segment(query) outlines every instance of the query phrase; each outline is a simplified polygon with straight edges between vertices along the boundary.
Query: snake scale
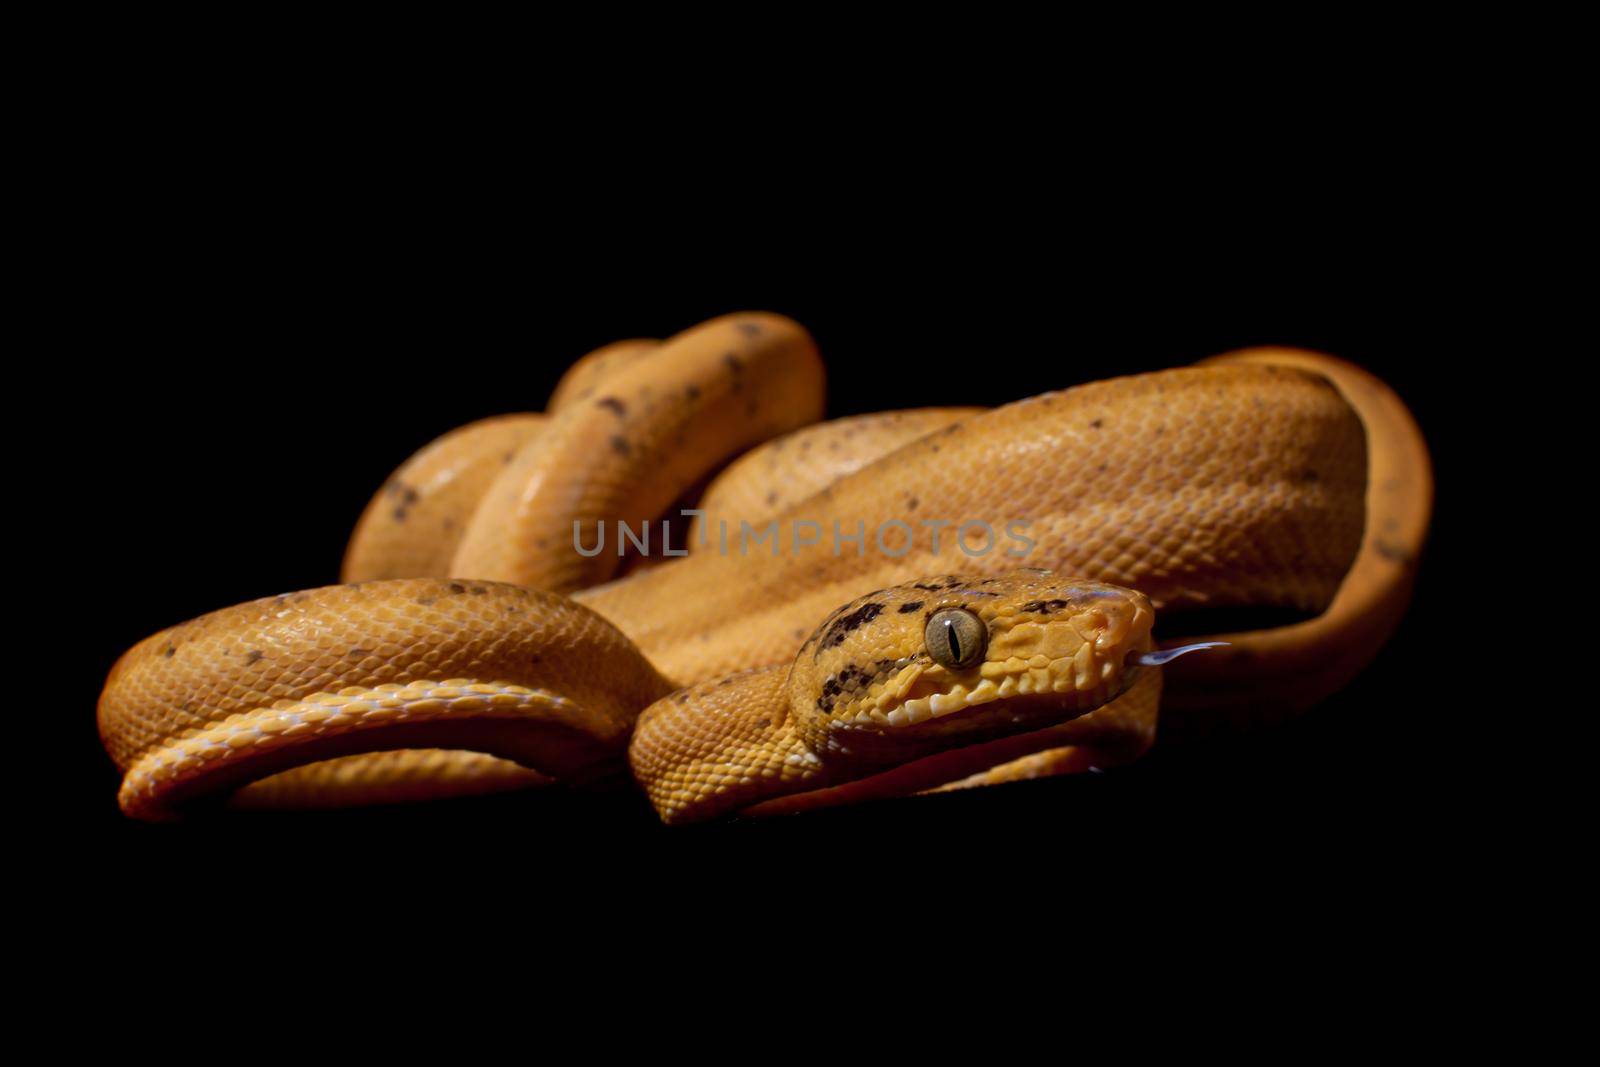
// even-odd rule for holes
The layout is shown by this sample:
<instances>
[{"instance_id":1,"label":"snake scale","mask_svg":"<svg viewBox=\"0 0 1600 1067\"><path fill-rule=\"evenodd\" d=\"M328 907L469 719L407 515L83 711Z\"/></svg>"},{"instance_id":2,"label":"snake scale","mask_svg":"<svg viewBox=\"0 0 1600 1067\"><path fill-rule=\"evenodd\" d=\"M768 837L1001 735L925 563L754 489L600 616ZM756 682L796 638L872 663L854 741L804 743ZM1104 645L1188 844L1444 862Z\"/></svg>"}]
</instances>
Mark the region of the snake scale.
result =
<instances>
[{"instance_id":1,"label":"snake scale","mask_svg":"<svg viewBox=\"0 0 1600 1067\"><path fill-rule=\"evenodd\" d=\"M340 584L231 606L152 635L124 654L110 672L97 710L102 742L125 775L119 803L133 817L170 818L208 802L281 807L380 801L633 778L666 822L766 813L1079 770L1137 758L1156 736L1256 723L1298 712L1343 686L1377 653L1407 605L1432 506L1431 466L1419 430L1398 398L1379 379L1335 358L1291 349L1247 349L1188 367L1081 385L988 410L955 406L822 422L823 362L805 329L777 314L743 313L712 320L665 341L618 341L571 367L543 412L493 417L449 433L407 461L373 499L349 541ZM1161 629L1201 630L1218 609L1287 610L1295 622L1210 636L1223 645L1165 664ZM686 546L640 545L636 532L687 501L695 503Z\"/></svg>"}]
</instances>

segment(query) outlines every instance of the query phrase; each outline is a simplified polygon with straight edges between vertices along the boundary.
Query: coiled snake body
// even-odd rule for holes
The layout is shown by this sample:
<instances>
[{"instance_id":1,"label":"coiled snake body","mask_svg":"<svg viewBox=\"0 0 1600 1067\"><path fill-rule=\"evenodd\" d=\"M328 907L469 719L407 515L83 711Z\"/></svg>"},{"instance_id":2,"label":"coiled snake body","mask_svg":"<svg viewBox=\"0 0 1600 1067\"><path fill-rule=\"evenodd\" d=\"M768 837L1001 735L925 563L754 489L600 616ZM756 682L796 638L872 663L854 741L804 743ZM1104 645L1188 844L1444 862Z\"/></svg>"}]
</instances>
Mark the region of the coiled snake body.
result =
<instances>
[{"instance_id":1,"label":"coiled snake body","mask_svg":"<svg viewBox=\"0 0 1600 1067\"><path fill-rule=\"evenodd\" d=\"M152 636L121 657L98 707L102 739L125 775L120 802L130 815L165 818L208 796L266 803L374 799L525 786L546 776L582 782L630 771L668 822L1069 771L1138 755L1154 737L1158 696L1163 730L1258 721L1302 709L1343 685L1376 653L1404 610L1432 504L1428 458L1410 414L1381 382L1338 359L1288 350L1249 350L1187 368L1083 385L990 410L941 409L808 426L822 414L822 365L806 332L781 316L746 313L712 321L666 342L627 341L592 354L568 373L546 413L486 420L441 439L403 466L363 515L345 560L345 584L231 607ZM704 484L707 473L765 441L708 488L687 557L628 562L613 543L594 555L574 551L574 533L623 520L635 531ZM1229 644L1160 669L1138 666L1154 622L1214 608L1289 608L1310 616L1292 625L1219 636ZM778 537L720 551L730 518Z\"/></svg>"}]
</instances>

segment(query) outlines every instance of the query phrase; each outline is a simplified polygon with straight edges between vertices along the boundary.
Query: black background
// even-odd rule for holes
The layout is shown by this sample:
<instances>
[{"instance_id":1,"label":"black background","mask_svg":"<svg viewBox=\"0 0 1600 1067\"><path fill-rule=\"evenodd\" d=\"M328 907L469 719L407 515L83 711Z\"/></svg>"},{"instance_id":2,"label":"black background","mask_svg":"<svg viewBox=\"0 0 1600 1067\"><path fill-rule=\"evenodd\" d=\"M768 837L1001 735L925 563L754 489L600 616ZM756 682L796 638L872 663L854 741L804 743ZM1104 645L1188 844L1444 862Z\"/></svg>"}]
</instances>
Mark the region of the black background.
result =
<instances>
[{"instance_id":1,"label":"black background","mask_svg":"<svg viewBox=\"0 0 1600 1067\"><path fill-rule=\"evenodd\" d=\"M94 474L87 576L115 587L74 650L70 780L57 783L76 853L124 881L175 893L202 882L305 888L333 875L409 887L392 899L398 916L417 887L504 885L580 908L622 908L672 890L714 905L727 894L776 907L803 883L849 870L870 899L894 896L909 871L957 871L959 885L998 869L1055 877L1063 894L1102 879L1146 886L1157 909L1168 886L1202 887L1221 874L1268 897L1313 882L1360 893L1445 846L1442 822L1445 706L1423 668L1440 654L1454 544L1451 453L1466 420L1440 382L1471 348L1482 307L1455 285L1452 237L1392 203L1287 181L1273 196L1167 202L1136 188L1115 200L1063 204L1047 189L989 190L956 213L942 196L853 200L837 211L807 191L723 200L712 210L607 184L613 200L512 209L522 184L396 180L367 168L317 181L269 168L219 192L202 184L154 196L148 212L113 204L92 273L103 298L81 314L105 358L81 417ZM1321 348L1362 364L1388 380L1413 408L1433 449L1441 496L1414 606L1398 636L1358 683L1305 718L1272 731L1157 752L1114 773L762 821L666 832L638 798L543 794L334 814L228 816L154 827L123 820L114 803L118 776L94 736L94 698L116 654L151 631L227 603L335 581L344 540L370 494L402 459L441 432L488 413L537 409L568 362L610 339L667 335L716 314L752 307L786 313L811 329L828 363L830 415L933 404L994 404L1087 380L1178 365L1238 346L1273 343Z\"/></svg>"}]
</instances>

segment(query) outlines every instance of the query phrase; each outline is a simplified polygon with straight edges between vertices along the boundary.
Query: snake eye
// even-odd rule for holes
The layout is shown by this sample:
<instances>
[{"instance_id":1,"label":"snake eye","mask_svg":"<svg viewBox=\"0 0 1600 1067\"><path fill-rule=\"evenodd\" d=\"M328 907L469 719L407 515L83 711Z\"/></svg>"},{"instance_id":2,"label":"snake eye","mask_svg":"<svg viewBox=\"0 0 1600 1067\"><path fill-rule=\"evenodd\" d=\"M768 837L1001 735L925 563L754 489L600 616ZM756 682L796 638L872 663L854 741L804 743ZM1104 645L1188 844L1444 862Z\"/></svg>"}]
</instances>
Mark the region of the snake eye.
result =
<instances>
[{"instance_id":1,"label":"snake eye","mask_svg":"<svg viewBox=\"0 0 1600 1067\"><path fill-rule=\"evenodd\" d=\"M925 645L932 659L950 669L963 669L971 666L983 658L987 642L987 631L983 622L973 613L964 609L940 609L930 617L925 628Z\"/></svg>"}]
</instances>

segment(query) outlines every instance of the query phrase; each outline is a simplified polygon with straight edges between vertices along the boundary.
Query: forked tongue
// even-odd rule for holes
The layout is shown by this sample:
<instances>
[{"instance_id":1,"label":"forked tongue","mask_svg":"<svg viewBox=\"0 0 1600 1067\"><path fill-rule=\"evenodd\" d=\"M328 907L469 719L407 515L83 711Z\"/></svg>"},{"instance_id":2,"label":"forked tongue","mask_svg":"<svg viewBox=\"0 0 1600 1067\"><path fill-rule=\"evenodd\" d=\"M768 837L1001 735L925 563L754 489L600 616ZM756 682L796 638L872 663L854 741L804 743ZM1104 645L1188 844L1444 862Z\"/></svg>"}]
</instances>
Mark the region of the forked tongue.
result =
<instances>
[{"instance_id":1,"label":"forked tongue","mask_svg":"<svg viewBox=\"0 0 1600 1067\"><path fill-rule=\"evenodd\" d=\"M1215 647L1226 647L1230 642L1220 641L1212 641L1184 645L1162 650L1142 653L1132 658L1132 662L1147 666L1160 666L1193 652Z\"/></svg>"}]
</instances>

